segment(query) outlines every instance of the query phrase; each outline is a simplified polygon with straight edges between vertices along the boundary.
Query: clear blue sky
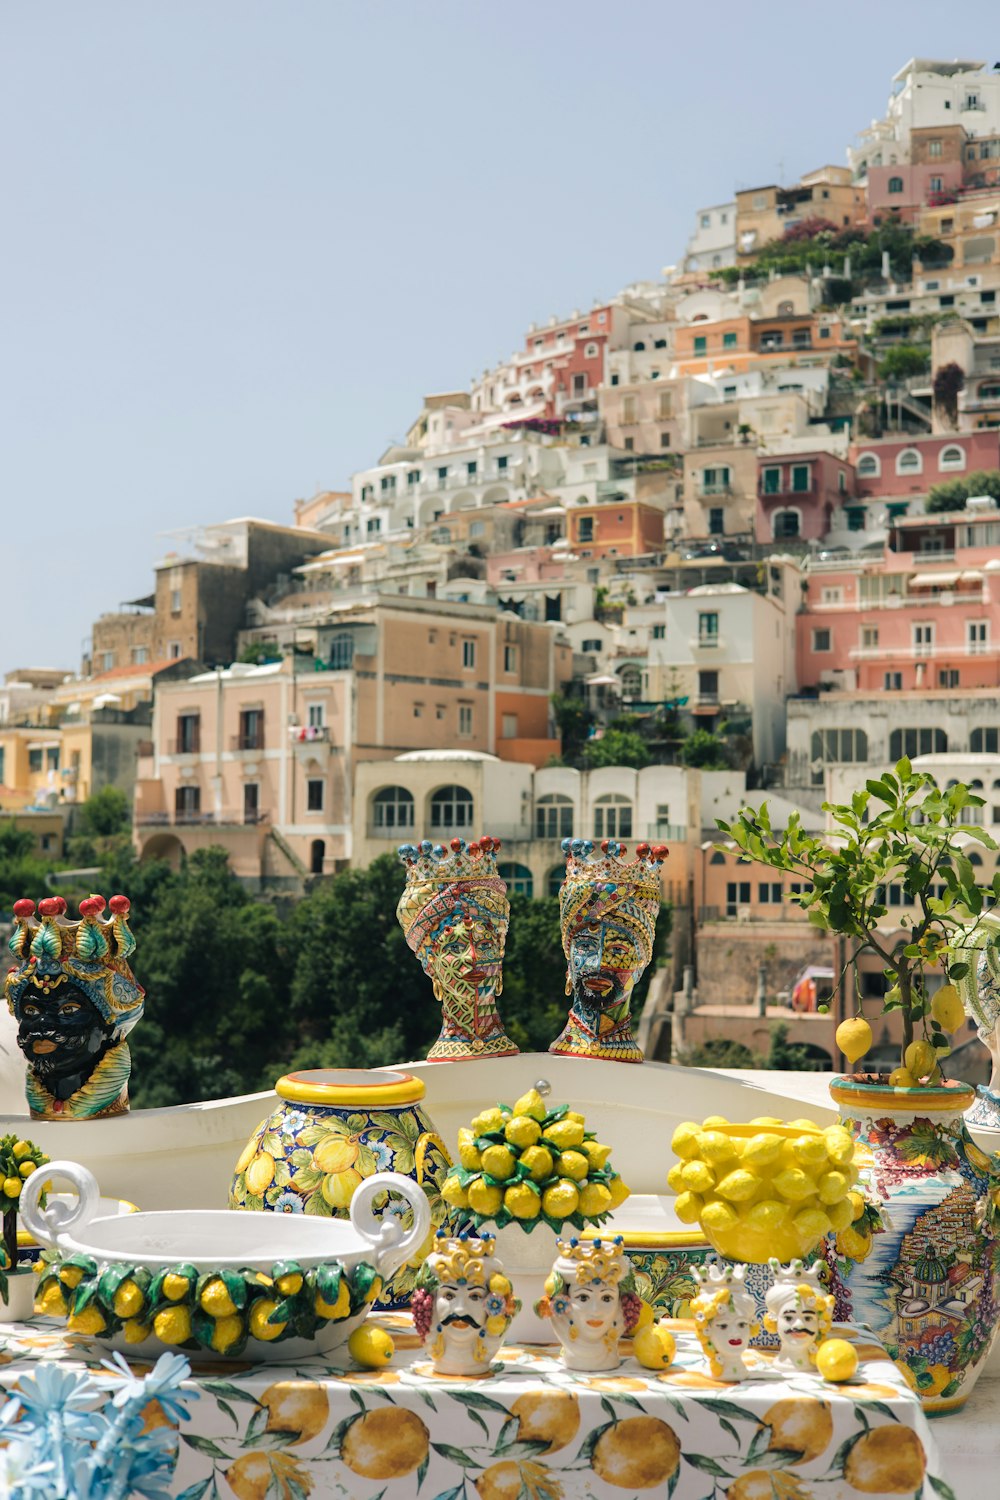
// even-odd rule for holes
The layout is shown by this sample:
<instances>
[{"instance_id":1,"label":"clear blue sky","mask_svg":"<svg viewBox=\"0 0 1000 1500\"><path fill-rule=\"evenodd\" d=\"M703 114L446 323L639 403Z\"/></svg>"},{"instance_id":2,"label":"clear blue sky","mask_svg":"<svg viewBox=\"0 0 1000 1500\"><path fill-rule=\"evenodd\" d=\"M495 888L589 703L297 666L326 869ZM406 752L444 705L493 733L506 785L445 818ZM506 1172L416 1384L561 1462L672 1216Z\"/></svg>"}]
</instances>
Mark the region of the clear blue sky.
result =
<instances>
[{"instance_id":1,"label":"clear blue sky","mask_svg":"<svg viewBox=\"0 0 1000 1500\"><path fill-rule=\"evenodd\" d=\"M0 671L26 664L74 667L94 616L148 590L160 530L247 514L289 521L294 498L340 486L407 428L424 392L459 386L517 345L528 323L601 297L680 258L695 209L745 186L842 160L847 142L884 107L890 76L911 55L1000 59L995 2L968 0L961 7L887 0L818 8L793 0L682 5L673 0L284 0L8 0L0 9L0 143L4 215L0 339Z\"/></svg>"}]
</instances>

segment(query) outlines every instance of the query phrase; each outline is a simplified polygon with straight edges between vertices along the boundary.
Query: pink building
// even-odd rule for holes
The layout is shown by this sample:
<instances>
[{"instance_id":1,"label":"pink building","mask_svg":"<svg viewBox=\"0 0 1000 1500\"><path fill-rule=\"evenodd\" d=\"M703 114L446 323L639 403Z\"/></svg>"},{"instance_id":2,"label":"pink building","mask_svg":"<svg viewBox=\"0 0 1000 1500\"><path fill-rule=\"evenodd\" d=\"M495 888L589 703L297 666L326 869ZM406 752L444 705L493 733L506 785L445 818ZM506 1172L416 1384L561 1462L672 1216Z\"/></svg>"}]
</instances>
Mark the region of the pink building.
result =
<instances>
[{"instance_id":1,"label":"pink building","mask_svg":"<svg viewBox=\"0 0 1000 1500\"><path fill-rule=\"evenodd\" d=\"M860 693L932 690L967 690L1000 686L1000 512L992 504L987 508L896 521L885 554L872 559L813 564L797 625L798 681L803 688L835 687Z\"/></svg>"},{"instance_id":2,"label":"pink building","mask_svg":"<svg viewBox=\"0 0 1000 1500\"><path fill-rule=\"evenodd\" d=\"M868 175L868 205L870 222L877 223L890 215L911 223L923 205L941 201L941 195L957 193L963 187L963 169L961 161L932 160L925 163L869 167Z\"/></svg>"},{"instance_id":3,"label":"pink building","mask_svg":"<svg viewBox=\"0 0 1000 1500\"><path fill-rule=\"evenodd\" d=\"M900 435L880 439L858 440L850 446L849 457L856 471L858 498L906 498L926 494L931 487L973 471L1000 468L1000 431L981 431L946 436Z\"/></svg>"},{"instance_id":4,"label":"pink building","mask_svg":"<svg viewBox=\"0 0 1000 1500\"><path fill-rule=\"evenodd\" d=\"M756 541L764 543L786 539L820 540L826 537L834 523L835 512L855 494L855 478L853 465L827 452L816 451L792 455L762 456L758 463L758 495L755 525Z\"/></svg>"}]
</instances>

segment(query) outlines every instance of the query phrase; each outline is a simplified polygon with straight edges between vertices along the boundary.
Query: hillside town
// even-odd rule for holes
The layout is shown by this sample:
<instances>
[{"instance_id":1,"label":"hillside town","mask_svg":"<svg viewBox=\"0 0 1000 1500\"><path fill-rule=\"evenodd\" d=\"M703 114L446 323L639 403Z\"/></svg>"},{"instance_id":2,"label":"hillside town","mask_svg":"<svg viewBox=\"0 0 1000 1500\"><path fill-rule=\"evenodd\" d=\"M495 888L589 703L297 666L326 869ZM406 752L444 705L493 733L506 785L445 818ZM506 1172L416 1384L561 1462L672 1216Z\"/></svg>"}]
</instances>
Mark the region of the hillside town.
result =
<instances>
[{"instance_id":1,"label":"hillside town","mask_svg":"<svg viewBox=\"0 0 1000 1500\"><path fill-rule=\"evenodd\" d=\"M775 828L797 810L807 831L826 827L825 801L840 801L905 755L944 785L961 779L985 799L977 821L1000 825L1000 71L983 62L910 59L891 80L885 111L798 181L743 188L696 211L688 241L656 281L638 281L588 308L560 309L464 386L426 394L418 411L387 413L400 438L380 454L361 454L349 485L287 502L284 522L242 516L165 534L155 572L93 622L81 661L12 670L0 689L0 818L31 830L39 857L60 858L82 803L108 785L129 797L136 854L177 866L196 849L224 847L233 871L255 895L294 895L413 839L491 834L502 841L499 870L511 890L539 898L559 891L566 836L668 844L662 891L672 908L671 956L643 1016L648 1056L679 1059L722 1038L764 1052L775 1021L823 1067L837 1066L837 1008L823 1009L845 960L841 941L817 929L794 903L795 881L751 865L717 825L767 801ZM882 995L881 969L860 967L861 994ZM972 850L968 858L989 883L994 855ZM887 1018L877 1044L889 1058L899 1040Z\"/></svg>"}]
</instances>

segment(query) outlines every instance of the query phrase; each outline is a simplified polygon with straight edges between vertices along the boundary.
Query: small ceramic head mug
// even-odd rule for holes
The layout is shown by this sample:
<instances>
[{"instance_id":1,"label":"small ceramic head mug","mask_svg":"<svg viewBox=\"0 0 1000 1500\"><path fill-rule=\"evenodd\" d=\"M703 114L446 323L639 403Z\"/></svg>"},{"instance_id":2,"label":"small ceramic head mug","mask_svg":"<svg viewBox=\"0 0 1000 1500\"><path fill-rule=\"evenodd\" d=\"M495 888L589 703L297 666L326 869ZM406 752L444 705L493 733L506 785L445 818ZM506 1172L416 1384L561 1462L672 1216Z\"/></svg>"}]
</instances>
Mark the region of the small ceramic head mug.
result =
<instances>
[{"instance_id":1,"label":"small ceramic head mug","mask_svg":"<svg viewBox=\"0 0 1000 1500\"><path fill-rule=\"evenodd\" d=\"M623 1250L622 1236L613 1239L586 1241L574 1239L558 1242L558 1255L545 1285L546 1296L535 1306L537 1315L551 1319L553 1330L562 1348L562 1361L570 1370L601 1371L616 1369L620 1363L619 1340L633 1331L641 1310L633 1269Z\"/></svg>"},{"instance_id":2,"label":"small ceramic head mug","mask_svg":"<svg viewBox=\"0 0 1000 1500\"><path fill-rule=\"evenodd\" d=\"M746 1266L712 1263L702 1267L692 1267L692 1274L701 1287L699 1293L691 1302L696 1335L708 1362L710 1373L717 1379L735 1383L745 1379L744 1354L759 1331L759 1325L754 1321L755 1307L753 1298L745 1289Z\"/></svg>"},{"instance_id":3,"label":"small ceramic head mug","mask_svg":"<svg viewBox=\"0 0 1000 1500\"><path fill-rule=\"evenodd\" d=\"M774 1277L773 1285L766 1293L767 1312L764 1322L769 1332L776 1333L779 1341L779 1351L773 1360L774 1367L788 1370L809 1372L815 1368L818 1343L831 1329L835 1298L826 1292L821 1279L826 1262L816 1261L807 1270L801 1260L795 1260L783 1267L777 1259L770 1259L769 1264Z\"/></svg>"},{"instance_id":4,"label":"small ceramic head mug","mask_svg":"<svg viewBox=\"0 0 1000 1500\"><path fill-rule=\"evenodd\" d=\"M491 1373L491 1365L521 1304L513 1296L512 1285L494 1254L496 1240L490 1235L449 1237L440 1230L419 1276L411 1301L412 1319L430 1355L436 1374L455 1376L481 1376Z\"/></svg>"}]
</instances>

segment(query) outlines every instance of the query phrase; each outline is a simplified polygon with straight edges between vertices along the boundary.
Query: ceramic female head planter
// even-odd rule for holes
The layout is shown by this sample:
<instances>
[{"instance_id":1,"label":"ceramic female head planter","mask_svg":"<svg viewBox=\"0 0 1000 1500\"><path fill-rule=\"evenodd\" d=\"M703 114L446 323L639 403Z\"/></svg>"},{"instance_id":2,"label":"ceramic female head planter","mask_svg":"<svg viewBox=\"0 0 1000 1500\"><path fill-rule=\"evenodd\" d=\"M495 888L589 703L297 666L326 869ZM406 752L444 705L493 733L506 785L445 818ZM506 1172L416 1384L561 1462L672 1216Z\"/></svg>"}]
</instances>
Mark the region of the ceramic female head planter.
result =
<instances>
[{"instance_id":1,"label":"ceramic female head planter","mask_svg":"<svg viewBox=\"0 0 1000 1500\"><path fill-rule=\"evenodd\" d=\"M652 957L654 933L661 902L660 866L667 853L665 846L638 845L635 861L624 863L625 846L609 839L602 842L603 858L591 859L593 844L588 840L565 839L561 845L566 856L566 874L559 894L562 942L568 965L566 991L573 999L566 1027L549 1049L552 1053L634 1062L644 1060L631 1032L630 1011L632 990Z\"/></svg>"},{"instance_id":2,"label":"ceramic female head planter","mask_svg":"<svg viewBox=\"0 0 1000 1500\"><path fill-rule=\"evenodd\" d=\"M434 1247L422 1268L410 1303L414 1324L424 1342L437 1374L453 1376L483 1376L491 1373L491 1365L521 1304L513 1297L511 1284L494 1254L495 1240L491 1235L450 1237L442 1230L437 1233Z\"/></svg>"},{"instance_id":3,"label":"ceramic female head planter","mask_svg":"<svg viewBox=\"0 0 1000 1500\"><path fill-rule=\"evenodd\" d=\"M501 841L486 836L468 845L460 838L453 839L448 849L425 840L418 847L403 844L398 851L407 872L406 885L397 906L397 915L408 944L431 979L434 994L442 1008L442 1031L427 1057L432 1060L450 1060L515 1055L519 1050L506 1035L495 1003L502 989L502 964L509 918L506 883L498 876L495 857Z\"/></svg>"},{"instance_id":4,"label":"ceramic female head planter","mask_svg":"<svg viewBox=\"0 0 1000 1500\"><path fill-rule=\"evenodd\" d=\"M764 1321L767 1331L777 1334L780 1348L773 1361L775 1368L807 1372L815 1369L817 1344L830 1331L835 1299L826 1292L820 1277L825 1263L818 1261L806 1269L801 1260L794 1260L785 1268L774 1258L768 1262L775 1278L765 1297L767 1312Z\"/></svg>"},{"instance_id":5,"label":"ceramic female head planter","mask_svg":"<svg viewBox=\"0 0 1000 1500\"><path fill-rule=\"evenodd\" d=\"M642 1310L632 1266L622 1249L622 1237L610 1240L586 1242L573 1239L558 1242L558 1256L545 1283L545 1297L536 1307L537 1315L551 1319L553 1330L562 1348L562 1359L567 1368L580 1371L608 1371L620 1366L619 1340L632 1332Z\"/></svg>"},{"instance_id":6,"label":"ceramic female head planter","mask_svg":"<svg viewBox=\"0 0 1000 1500\"><path fill-rule=\"evenodd\" d=\"M80 903L80 922L66 921L66 903L61 897L45 898L36 906L28 899L14 903L15 930L8 944L15 961L4 982L8 1006L18 1023L17 1043L28 1061L26 1092L31 1116L46 1119L81 1119L127 1112L130 1053L125 1038L143 1014L144 992L133 976L128 961L136 946L127 922L130 900L118 894L110 899L111 918L102 920L106 900L97 894Z\"/></svg>"},{"instance_id":7,"label":"ceramic female head planter","mask_svg":"<svg viewBox=\"0 0 1000 1500\"><path fill-rule=\"evenodd\" d=\"M739 1382L745 1378L744 1353L760 1329L754 1320L755 1306L753 1298L745 1289L745 1266L713 1263L702 1267L691 1266L691 1274L700 1286L699 1294L690 1302L695 1321L695 1331L713 1376L724 1381Z\"/></svg>"}]
</instances>

